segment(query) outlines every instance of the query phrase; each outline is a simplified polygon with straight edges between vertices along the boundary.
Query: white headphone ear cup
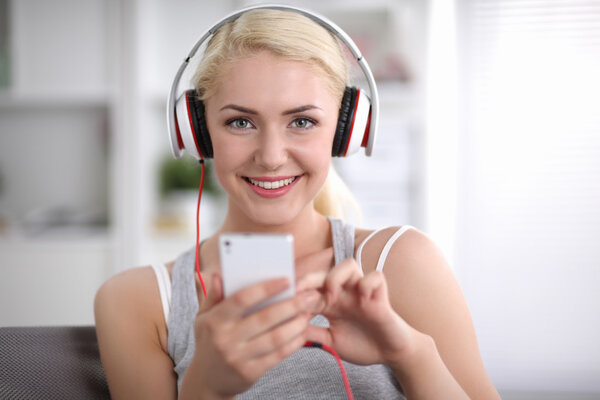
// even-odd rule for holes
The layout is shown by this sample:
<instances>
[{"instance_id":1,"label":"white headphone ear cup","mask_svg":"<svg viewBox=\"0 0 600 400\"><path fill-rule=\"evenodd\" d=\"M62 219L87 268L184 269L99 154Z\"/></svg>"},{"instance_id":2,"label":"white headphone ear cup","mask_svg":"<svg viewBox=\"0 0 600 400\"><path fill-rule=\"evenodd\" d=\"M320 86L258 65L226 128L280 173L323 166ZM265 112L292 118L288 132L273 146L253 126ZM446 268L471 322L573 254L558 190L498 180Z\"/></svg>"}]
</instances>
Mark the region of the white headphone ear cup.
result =
<instances>
[{"instance_id":1,"label":"white headphone ear cup","mask_svg":"<svg viewBox=\"0 0 600 400\"><path fill-rule=\"evenodd\" d=\"M199 160L202 158L197 148L195 141L193 129L193 124L190 111L190 104L187 96L187 92L185 92L176 100L175 111L176 126L183 144L183 149L195 158Z\"/></svg>"},{"instance_id":2,"label":"white headphone ear cup","mask_svg":"<svg viewBox=\"0 0 600 400\"><path fill-rule=\"evenodd\" d=\"M365 147L368 141L371 112L371 102L369 98L362 90L358 89L356 96L356 101L354 106L353 119L350 123L350 130L344 150L341 155L344 157L355 153L359 151L361 147Z\"/></svg>"}]
</instances>

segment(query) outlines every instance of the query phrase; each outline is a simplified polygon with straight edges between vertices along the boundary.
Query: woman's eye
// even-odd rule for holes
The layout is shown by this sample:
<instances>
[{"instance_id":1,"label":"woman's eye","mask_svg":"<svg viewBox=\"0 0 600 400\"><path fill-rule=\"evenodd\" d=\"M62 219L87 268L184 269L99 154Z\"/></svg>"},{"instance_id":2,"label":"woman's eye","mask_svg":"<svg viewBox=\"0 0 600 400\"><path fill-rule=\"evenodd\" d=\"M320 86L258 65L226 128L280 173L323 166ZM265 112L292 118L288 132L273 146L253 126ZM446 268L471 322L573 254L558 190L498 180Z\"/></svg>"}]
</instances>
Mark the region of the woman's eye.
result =
<instances>
[{"instance_id":1,"label":"woman's eye","mask_svg":"<svg viewBox=\"0 0 600 400\"><path fill-rule=\"evenodd\" d=\"M228 125L235 129L248 129L252 127L252 125L250 121L246 119L242 118L237 118L227 122L227 126Z\"/></svg>"},{"instance_id":2,"label":"woman's eye","mask_svg":"<svg viewBox=\"0 0 600 400\"><path fill-rule=\"evenodd\" d=\"M297 118L292 122L292 126L296 128L302 129L306 129L312 127L316 123L310 119L306 118Z\"/></svg>"}]
</instances>

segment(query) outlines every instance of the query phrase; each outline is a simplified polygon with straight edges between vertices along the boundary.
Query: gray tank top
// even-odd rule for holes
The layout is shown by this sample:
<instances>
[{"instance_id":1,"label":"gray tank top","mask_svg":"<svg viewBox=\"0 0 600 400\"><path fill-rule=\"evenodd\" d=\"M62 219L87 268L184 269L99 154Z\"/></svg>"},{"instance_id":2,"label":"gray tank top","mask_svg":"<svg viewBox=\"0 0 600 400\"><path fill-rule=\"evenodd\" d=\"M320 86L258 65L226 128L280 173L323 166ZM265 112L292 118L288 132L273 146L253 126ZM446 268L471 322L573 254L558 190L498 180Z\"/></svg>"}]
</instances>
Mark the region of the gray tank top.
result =
<instances>
[{"instance_id":1,"label":"gray tank top","mask_svg":"<svg viewBox=\"0 0 600 400\"><path fill-rule=\"evenodd\" d=\"M340 370L333 356L323 350L316 348L302 348L263 375L249 390L237 396L239 400L261 399L347 399ZM193 248L178 257L175 263L172 274L172 295L168 326L168 351L175 364L178 389L180 388L183 378L193 356L195 346L193 325L198 308L198 300L195 282L195 249ZM343 361L355 399L404 399L400 385L388 367L383 365L360 366ZM344 259L354 257L354 227L336 219L330 219L336 266ZM317 314L310 322L318 326L328 326L327 318Z\"/></svg>"}]
</instances>

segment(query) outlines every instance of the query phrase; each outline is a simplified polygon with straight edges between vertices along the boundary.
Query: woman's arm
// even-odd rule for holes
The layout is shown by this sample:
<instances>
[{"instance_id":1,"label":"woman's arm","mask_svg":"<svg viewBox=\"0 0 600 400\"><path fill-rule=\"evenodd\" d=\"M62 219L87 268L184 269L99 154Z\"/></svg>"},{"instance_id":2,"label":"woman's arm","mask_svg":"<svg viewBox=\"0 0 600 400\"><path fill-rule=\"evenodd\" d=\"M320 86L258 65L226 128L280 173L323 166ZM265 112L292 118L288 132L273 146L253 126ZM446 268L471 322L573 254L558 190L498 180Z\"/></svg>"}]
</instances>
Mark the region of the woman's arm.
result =
<instances>
[{"instance_id":1,"label":"woman's arm","mask_svg":"<svg viewBox=\"0 0 600 400\"><path fill-rule=\"evenodd\" d=\"M413 328L423 334L418 340L409 369L393 368L405 386L406 392L412 392L412 388L428 387L431 391L437 386L450 388L454 379L472 399L500 399L498 394L487 374L480 355L475 330L469 310L461 289L452 271L440 251L427 236L413 228L402 235L394 244L388 256L383 271L387 283L390 303L397 314ZM383 246L395 230L389 230L376 235L371 246L364 250L365 271L373 270ZM445 398L452 398L446 393Z\"/></svg>"},{"instance_id":2,"label":"woman's arm","mask_svg":"<svg viewBox=\"0 0 600 400\"><path fill-rule=\"evenodd\" d=\"M469 399L467 395L448 370L439 355L431 338L412 327L397 314L390 304L385 277L382 272L372 272L364 276L354 260L349 259L336 266L326 278L323 286L326 302L323 313L329 320L330 328L309 327L309 339L331 346L345 360L359 365L386 364L391 368L409 399Z\"/></svg>"},{"instance_id":3,"label":"woman's arm","mask_svg":"<svg viewBox=\"0 0 600 400\"><path fill-rule=\"evenodd\" d=\"M386 232L376 235L365 251L363 259L364 274L354 259L348 259L331 270L324 279L312 274L298 283L301 289L321 287L326 301L322 312L329 320L330 328L309 327L308 339L331 346L345 360L362 365L384 363L391 367L409 399L500 399L488 376L480 357L472 321L462 293L450 269L439 252L426 236L415 230L409 231L395 243L387 259L383 272L374 271L381 250L394 230L386 236Z\"/></svg>"},{"instance_id":4,"label":"woman's arm","mask_svg":"<svg viewBox=\"0 0 600 400\"><path fill-rule=\"evenodd\" d=\"M177 399L176 375L173 370L173 363L166 350L166 335L161 335L161 330L166 334L166 329L154 272L150 267L129 269L113 277L103 284L96 294L95 303L95 320L101 358L112 399Z\"/></svg>"}]
</instances>

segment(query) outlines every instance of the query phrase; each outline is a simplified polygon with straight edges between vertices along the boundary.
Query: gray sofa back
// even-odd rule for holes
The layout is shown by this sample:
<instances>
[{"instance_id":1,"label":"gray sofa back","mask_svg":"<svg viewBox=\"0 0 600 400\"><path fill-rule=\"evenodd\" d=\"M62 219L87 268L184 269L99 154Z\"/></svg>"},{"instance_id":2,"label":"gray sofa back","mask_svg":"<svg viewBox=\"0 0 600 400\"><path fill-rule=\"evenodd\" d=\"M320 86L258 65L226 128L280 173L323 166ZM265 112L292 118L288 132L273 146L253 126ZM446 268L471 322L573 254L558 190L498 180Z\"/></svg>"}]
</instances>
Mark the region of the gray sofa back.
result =
<instances>
[{"instance_id":1,"label":"gray sofa back","mask_svg":"<svg viewBox=\"0 0 600 400\"><path fill-rule=\"evenodd\" d=\"M0 399L109 399L110 397L103 369L100 360L95 329L93 326L67 326L63 327L0 327Z\"/></svg>"}]
</instances>

